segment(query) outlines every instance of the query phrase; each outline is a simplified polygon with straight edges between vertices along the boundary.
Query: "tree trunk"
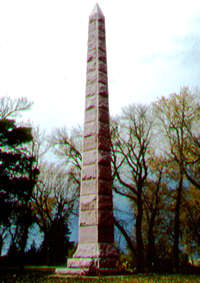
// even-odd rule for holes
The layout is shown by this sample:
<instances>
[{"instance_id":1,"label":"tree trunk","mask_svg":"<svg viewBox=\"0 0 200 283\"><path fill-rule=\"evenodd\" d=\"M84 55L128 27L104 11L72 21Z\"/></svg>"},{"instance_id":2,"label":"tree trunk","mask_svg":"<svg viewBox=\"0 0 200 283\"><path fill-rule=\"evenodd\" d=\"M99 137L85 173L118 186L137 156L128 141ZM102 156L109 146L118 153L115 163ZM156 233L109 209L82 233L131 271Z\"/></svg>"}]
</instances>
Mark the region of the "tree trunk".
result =
<instances>
[{"instance_id":1,"label":"tree trunk","mask_svg":"<svg viewBox=\"0 0 200 283\"><path fill-rule=\"evenodd\" d=\"M175 209L175 213L174 230L174 236L173 253L173 262L175 271L178 272L179 270L179 249L180 231L180 215L181 201L182 191L183 179L183 175L181 174L177 191L176 204Z\"/></svg>"},{"instance_id":2,"label":"tree trunk","mask_svg":"<svg viewBox=\"0 0 200 283\"><path fill-rule=\"evenodd\" d=\"M137 201L137 207L136 226L136 268L138 273L140 273L144 272L144 246L142 234L142 224L143 210L143 206L141 194L141 190L138 194Z\"/></svg>"},{"instance_id":3,"label":"tree trunk","mask_svg":"<svg viewBox=\"0 0 200 283\"><path fill-rule=\"evenodd\" d=\"M153 264L155 264L156 255L155 244L155 239L154 235L153 230L155 223L155 219L158 213L159 198L159 194L160 186L162 175L162 171L160 171L159 179L158 180L155 195L156 200L154 209L153 207L149 223L148 232L148 237L147 256L147 262L148 270L151 271L152 271Z\"/></svg>"},{"instance_id":4,"label":"tree trunk","mask_svg":"<svg viewBox=\"0 0 200 283\"><path fill-rule=\"evenodd\" d=\"M3 245L3 237L4 236L0 235L0 256L1 256Z\"/></svg>"},{"instance_id":5,"label":"tree trunk","mask_svg":"<svg viewBox=\"0 0 200 283\"><path fill-rule=\"evenodd\" d=\"M29 224L23 224L23 227L21 227L20 240L20 253L23 255L25 251L26 246L28 238L28 230L30 226Z\"/></svg>"},{"instance_id":6,"label":"tree trunk","mask_svg":"<svg viewBox=\"0 0 200 283\"><path fill-rule=\"evenodd\" d=\"M150 221L148 232L148 238L147 255L147 261L148 271L152 271L153 264L155 261L155 239L153 233L154 219L156 218L152 217Z\"/></svg>"},{"instance_id":7,"label":"tree trunk","mask_svg":"<svg viewBox=\"0 0 200 283\"><path fill-rule=\"evenodd\" d=\"M128 234L124 228L114 216L114 224L120 231L126 240L128 246L132 253L135 255L136 251L131 238Z\"/></svg>"}]
</instances>

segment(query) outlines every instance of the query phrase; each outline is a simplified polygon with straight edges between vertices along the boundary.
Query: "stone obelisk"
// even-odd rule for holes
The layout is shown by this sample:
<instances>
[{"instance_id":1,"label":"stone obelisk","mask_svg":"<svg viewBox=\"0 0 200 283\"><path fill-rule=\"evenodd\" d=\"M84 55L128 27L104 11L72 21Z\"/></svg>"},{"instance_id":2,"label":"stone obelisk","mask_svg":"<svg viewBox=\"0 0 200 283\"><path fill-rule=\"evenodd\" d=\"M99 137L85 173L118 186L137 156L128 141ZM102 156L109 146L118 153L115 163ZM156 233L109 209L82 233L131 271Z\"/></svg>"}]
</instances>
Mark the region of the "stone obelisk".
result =
<instances>
[{"instance_id":1,"label":"stone obelisk","mask_svg":"<svg viewBox=\"0 0 200 283\"><path fill-rule=\"evenodd\" d=\"M113 205L112 198L111 156L110 151L110 147L111 143L110 139L109 116L108 89L106 53L105 30L105 18L97 3L90 16L89 21L88 53L87 62L87 73L86 94L85 113L82 160L81 188L80 195L79 222L79 240L77 249L72 258L68 260L67 268L63 273L60 268L56 273L86 274L92 270L102 274L111 274L116 272L117 251L114 245Z\"/></svg>"}]
</instances>

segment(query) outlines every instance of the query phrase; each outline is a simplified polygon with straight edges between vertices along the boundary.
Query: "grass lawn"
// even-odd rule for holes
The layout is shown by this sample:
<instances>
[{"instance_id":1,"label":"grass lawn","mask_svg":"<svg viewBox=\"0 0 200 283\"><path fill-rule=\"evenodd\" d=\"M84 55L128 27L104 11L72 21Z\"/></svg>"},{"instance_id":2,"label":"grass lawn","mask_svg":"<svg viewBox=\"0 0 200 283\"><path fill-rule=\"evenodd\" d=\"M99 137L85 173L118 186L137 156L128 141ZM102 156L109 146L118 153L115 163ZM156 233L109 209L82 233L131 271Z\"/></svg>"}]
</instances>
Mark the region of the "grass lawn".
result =
<instances>
[{"instance_id":1,"label":"grass lawn","mask_svg":"<svg viewBox=\"0 0 200 283\"><path fill-rule=\"evenodd\" d=\"M68 277L56 275L54 273L55 267L26 267L21 273L18 268L4 270L0 270L0 282L2 283L17 282L22 283L26 282L43 283L57 283L66 282L73 283L84 282L86 283L107 282L121 283L119 282L136 283L149 282L153 283L162 282L177 282L181 283L188 282L200 282L200 275L190 275L174 274L166 275L150 274L142 275L136 274L138 275L110 276L105 276L83 277L79 278L75 277Z\"/></svg>"}]
</instances>

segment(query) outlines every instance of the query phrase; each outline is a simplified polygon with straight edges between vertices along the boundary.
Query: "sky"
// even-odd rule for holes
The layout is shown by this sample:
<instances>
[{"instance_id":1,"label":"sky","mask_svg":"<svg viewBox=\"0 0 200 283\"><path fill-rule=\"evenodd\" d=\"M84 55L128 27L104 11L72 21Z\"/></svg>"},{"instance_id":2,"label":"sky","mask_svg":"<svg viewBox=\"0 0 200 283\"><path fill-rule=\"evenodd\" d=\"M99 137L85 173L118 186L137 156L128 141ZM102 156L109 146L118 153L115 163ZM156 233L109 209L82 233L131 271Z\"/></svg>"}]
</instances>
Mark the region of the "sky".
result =
<instances>
[{"instance_id":1,"label":"sky","mask_svg":"<svg viewBox=\"0 0 200 283\"><path fill-rule=\"evenodd\" d=\"M0 96L20 97L24 96L34 102L32 109L25 114L23 119L30 120L33 124L49 131L54 128L65 127L69 129L83 124L85 96L88 25L89 16L97 1L88 0L0 0ZM193 88L200 87L200 1L170 0L166 1L160 0L125 0L121 1L115 0L99 0L99 4L105 16L106 22L106 33L109 91L110 115L120 114L122 107L134 103L150 103L162 96L166 96L174 92L179 92L181 87L186 86Z\"/></svg>"}]
</instances>

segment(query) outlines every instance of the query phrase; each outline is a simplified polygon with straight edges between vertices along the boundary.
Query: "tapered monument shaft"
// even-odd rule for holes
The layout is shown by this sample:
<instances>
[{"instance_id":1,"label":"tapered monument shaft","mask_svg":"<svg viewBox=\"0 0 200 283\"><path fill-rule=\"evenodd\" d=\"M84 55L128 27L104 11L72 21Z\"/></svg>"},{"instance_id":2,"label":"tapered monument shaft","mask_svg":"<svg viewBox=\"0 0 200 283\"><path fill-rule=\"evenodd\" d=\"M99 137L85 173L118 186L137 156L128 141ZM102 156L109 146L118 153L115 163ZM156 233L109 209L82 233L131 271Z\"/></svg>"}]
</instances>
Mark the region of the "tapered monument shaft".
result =
<instances>
[{"instance_id":1,"label":"tapered monument shaft","mask_svg":"<svg viewBox=\"0 0 200 283\"><path fill-rule=\"evenodd\" d=\"M104 16L97 5L90 17L89 28L88 51L87 81L86 94L86 103L85 116L84 133L83 150L82 177L80 203L79 243L104 242L114 242L113 227L112 194L112 183L110 157L110 138L109 119L108 98L107 75L105 36L105 31Z\"/></svg>"},{"instance_id":2,"label":"tapered monument shaft","mask_svg":"<svg viewBox=\"0 0 200 283\"><path fill-rule=\"evenodd\" d=\"M108 90L105 33L105 21L104 16L97 4L91 14L89 20L87 71L86 94L85 113L82 160L81 188L80 195L79 224L79 240L77 249L73 257L68 260L68 273L82 273L88 270L93 266L100 272L105 273L114 273L117 257L117 252L114 246L113 211L112 194L111 160L110 149L111 142L110 139L109 116Z\"/></svg>"}]
</instances>

